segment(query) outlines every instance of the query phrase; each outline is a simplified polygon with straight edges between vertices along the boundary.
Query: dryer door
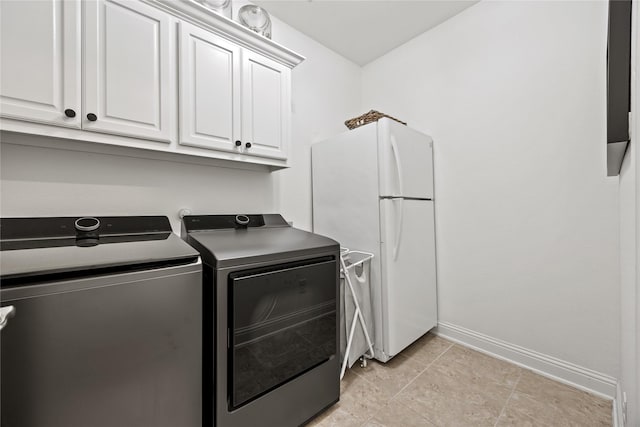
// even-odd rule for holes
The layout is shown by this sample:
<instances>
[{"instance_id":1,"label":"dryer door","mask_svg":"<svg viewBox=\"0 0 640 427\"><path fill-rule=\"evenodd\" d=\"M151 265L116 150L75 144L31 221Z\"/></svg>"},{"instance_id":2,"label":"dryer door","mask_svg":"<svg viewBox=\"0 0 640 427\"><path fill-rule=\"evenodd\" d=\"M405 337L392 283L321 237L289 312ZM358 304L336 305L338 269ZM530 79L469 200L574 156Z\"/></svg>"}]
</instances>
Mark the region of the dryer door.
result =
<instances>
[{"instance_id":1,"label":"dryer door","mask_svg":"<svg viewBox=\"0 0 640 427\"><path fill-rule=\"evenodd\" d=\"M337 273L336 260L324 258L301 263L280 265L265 269L237 272L229 275L230 340L229 347L229 374L230 409L237 408L335 356L337 336L336 323L336 289Z\"/></svg>"}]
</instances>

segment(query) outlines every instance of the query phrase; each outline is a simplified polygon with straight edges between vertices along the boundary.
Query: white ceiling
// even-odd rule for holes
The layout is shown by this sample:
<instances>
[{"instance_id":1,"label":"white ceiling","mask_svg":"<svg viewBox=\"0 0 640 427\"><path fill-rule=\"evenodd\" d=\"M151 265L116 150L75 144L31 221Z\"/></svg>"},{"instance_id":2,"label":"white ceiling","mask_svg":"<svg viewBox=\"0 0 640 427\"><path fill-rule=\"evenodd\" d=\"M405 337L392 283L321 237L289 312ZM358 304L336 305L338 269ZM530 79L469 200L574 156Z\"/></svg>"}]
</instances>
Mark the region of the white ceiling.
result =
<instances>
[{"instance_id":1,"label":"white ceiling","mask_svg":"<svg viewBox=\"0 0 640 427\"><path fill-rule=\"evenodd\" d=\"M265 8L269 13L352 61L363 66L409 40L455 15L479 1L442 0L438 1L426 0L379 0L375 1L351 0L256 0L252 2Z\"/></svg>"}]
</instances>

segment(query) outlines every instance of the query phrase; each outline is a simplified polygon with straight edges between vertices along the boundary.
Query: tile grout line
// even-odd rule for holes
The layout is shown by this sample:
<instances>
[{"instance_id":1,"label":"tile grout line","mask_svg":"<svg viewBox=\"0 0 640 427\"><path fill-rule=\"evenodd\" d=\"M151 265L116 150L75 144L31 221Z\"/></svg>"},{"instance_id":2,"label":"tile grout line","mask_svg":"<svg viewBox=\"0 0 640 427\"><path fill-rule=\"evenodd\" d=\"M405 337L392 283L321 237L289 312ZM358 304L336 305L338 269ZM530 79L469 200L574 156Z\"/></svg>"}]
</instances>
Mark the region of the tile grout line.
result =
<instances>
[{"instance_id":1,"label":"tile grout line","mask_svg":"<svg viewBox=\"0 0 640 427\"><path fill-rule=\"evenodd\" d=\"M412 409L411 407L395 400L423 374L432 367L454 347L461 348L465 348L449 341L449 345L445 348L430 362L421 369L402 387L394 394L384 396L384 403L376 410L370 413L358 427L366 427L370 421L378 415L383 407L392 403L406 409ZM514 411L532 421L538 422L537 417L522 412L517 408L508 408L515 395L516 391L528 396L527 391L519 387L520 381L523 381L524 374L531 370L519 367L518 375L513 383L512 388L492 427L497 427L500 423L501 417L506 415L509 411ZM362 379L365 383L379 388L379 384L374 381L366 372L357 373L357 370L353 370L355 376ZM422 412L413 410L417 416L425 422L431 422L430 418L425 416ZM413 360L417 362L415 355L407 356L399 354L400 358L407 360ZM551 403L552 408L558 409L557 403ZM545 378L553 383L558 383L551 379ZM515 364L506 362L511 365Z\"/></svg>"},{"instance_id":2,"label":"tile grout line","mask_svg":"<svg viewBox=\"0 0 640 427\"><path fill-rule=\"evenodd\" d=\"M419 376L444 354L452 347L456 344L454 343L450 343L452 344L448 347L439 355L417 374L416 373L416 377L411 380L408 385L416 378ZM377 386L373 381L368 380L364 374L360 374L355 371L354 370L354 374L367 382L367 383L372 384ZM406 356L401 353L393 357L401 356L408 360L412 360L411 356ZM389 400L391 400L407 387L405 385L399 392L391 396ZM368 360L376 360L374 358ZM377 363L382 363L381 361Z\"/></svg>"},{"instance_id":3,"label":"tile grout line","mask_svg":"<svg viewBox=\"0 0 640 427\"><path fill-rule=\"evenodd\" d=\"M550 378L545 377L538 374L526 368L522 368L521 378L524 373L527 372L532 373L537 376L543 378L544 381L549 381L555 386L559 386L570 389L571 393L585 394L593 397L594 395L579 389L561 383ZM566 406L561 404L558 402L545 402L545 404L556 411L562 411ZM525 390L519 391L526 397L540 403L543 401L540 398L533 395ZM530 414L524 413L524 415L533 420L539 422L539 418L536 416ZM523 413L522 411L516 410L518 412ZM563 417L566 415L561 415L559 416ZM569 407L570 411L573 408ZM600 399L599 397L595 396L596 398Z\"/></svg>"},{"instance_id":4,"label":"tile grout line","mask_svg":"<svg viewBox=\"0 0 640 427\"><path fill-rule=\"evenodd\" d=\"M396 393L389 399L390 401L394 399L408 387L420 376L428 369L446 353L456 344L452 343L450 343L452 344L432 361L421 371L410 381Z\"/></svg>"},{"instance_id":5,"label":"tile grout line","mask_svg":"<svg viewBox=\"0 0 640 427\"><path fill-rule=\"evenodd\" d=\"M518 384L522 377L523 371L521 367L520 372L518 378L515 382L510 394L506 401L494 424L494 427L497 427L497 425L501 417L504 413L510 400L515 393Z\"/></svg>"},{"instance_id":6,"label":"tile grout line","mask_svg":"<svg viewBox=\"0 0 640 427\"><path fill-rule=\"evenodd\" d=\"M456 344L451 342L449 346L439 355L433 360L412 379L403 387L396 393L388 398L385 403L386 405L393 400L403 391L409 386L438 360ZM360 377L362 379L366 382L375 386L375 382L369 381L364 375L361 375L356 372L354 372L356 376ZM367 424L377 413L372 415L364 421L363 426ZM410 361L411 357L404 356Z\"/></svg>"},{"instance_id":7,"label":"tile grout line","mask_svg":"<svg viewBox=\"0 0 640 427\"><path fill-rule=\"evenodd\" d=\"M445 354L452 348L455 346L455 343L451 343L447 349L445 350L432 361L421 371L410 381L395 394L388 400L390 401L394 400L398 396L414 382L425 372ZM429 423L434 424L430 418L423 416Z\"/></svg>"}]
</instances>

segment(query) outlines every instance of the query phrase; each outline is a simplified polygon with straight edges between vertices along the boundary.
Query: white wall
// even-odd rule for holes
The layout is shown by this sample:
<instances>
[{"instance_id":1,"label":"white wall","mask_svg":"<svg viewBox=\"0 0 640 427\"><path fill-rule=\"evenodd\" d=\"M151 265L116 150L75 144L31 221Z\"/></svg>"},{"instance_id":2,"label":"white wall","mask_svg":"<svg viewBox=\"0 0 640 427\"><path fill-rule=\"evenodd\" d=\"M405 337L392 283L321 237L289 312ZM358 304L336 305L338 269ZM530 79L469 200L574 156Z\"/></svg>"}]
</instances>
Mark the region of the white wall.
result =
<instances>
[{"instance_id":1,"label":"white wall","mask_svg":"<svg viewBox=\"0 0 640 427\"><path fill-rule=\"evenodd\" d=\"M258 212L276 210L273 180L268 173L110 155L8 144L12 138L6 135L2 141L0 167L1 212L3 217L15 216L138 215L167 215L171 220L175 231L179 230L178 210L186 206L196 213Z\"/></svg>"},{"instance_id":2,"label":"white wall","mask_svg":"<svg viewBox=\"0 0 640 427\"><path fill-rule=\"evenodd\" d=\"M281 25L273 35L273 39L307 56L306 60L292 71L293 88L293 116L292 139L293 143L292 156L294 167L276 172L277 182L280 210L287 220L292 221L296 227L308 230L312 229L311 167L311 144L346 130L344 121L360 114L361 84L361 68L309 38L301 35L291 27ZM274 18L275 23L281 22Z\"/></svg>"},{"instance_id":3,"label":"white wall","mask_svg":"<svg viewBox=\"0 0 640 427\"><path fill-rule=\"evenodd\" d=\"M640 21L640 7L635 1L633 15L634 35L632 69L632 115L631 142L626 155L620 175L620 218L621 284L621 309L620 313L621 327L621 349L620 391L627 394L627 426L640 425L640 294L639 288L640 268L640 252L637 247L640 240L640 175L637 168L640 163L640 151L638 147L638 137L640 133L640 83L638 69L638 64L640 53L640 43L638 43L638 25ZM622 395L617 396L620 409L622 404Z\"/></svg>"},{"instance_id":4,"label":"white wall","mask_svg":"<svg viewBox=\"0 0 640 427\"><path fill-rule=\"evenodd\" d=\"M605 76L607 2L507 2L483 1L366 66L363 71L363 110L374 108L400 118L434 137L438 260L438 296L440 320L613 377L619 374L619 318L618 181L605 178Z\"/></svg>"},{"instance_id":5,"label":"white wall","mask_svg":"<svg viewBox=\"0 0 640 427\"><path fill-rule=\"evenodd\" d=\"M274 20L273 34L275 40L307 57L306 61L292 71L293 122L292 155L292 170L272 173L240 170L222 167L193 165L171 161L146 160L138 158L24 146L9 144L11 137L4 134L1 148L0 183L0 215L7 216L160 214L170 216L175 231L179 230L178 209L188 207L193 213L280 212L299 226L310 228L310 193L309 146L314 139L335 133L343 126L342 122L356 111L360 101L360 68L278 20Z\"/></svg>"}]
</instances>

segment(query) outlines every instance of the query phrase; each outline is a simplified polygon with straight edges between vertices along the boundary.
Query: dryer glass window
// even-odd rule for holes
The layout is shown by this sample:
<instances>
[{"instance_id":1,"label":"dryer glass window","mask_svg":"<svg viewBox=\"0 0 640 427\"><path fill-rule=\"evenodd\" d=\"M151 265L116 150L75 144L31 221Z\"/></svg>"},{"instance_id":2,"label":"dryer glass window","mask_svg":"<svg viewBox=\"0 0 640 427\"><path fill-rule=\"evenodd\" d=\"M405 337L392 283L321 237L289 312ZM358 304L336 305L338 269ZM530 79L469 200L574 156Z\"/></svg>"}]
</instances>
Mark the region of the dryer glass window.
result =
<instances>
[{"instance_id":1,"label":"dryer glass window","mask_svg":"<svg viewBox=\"0 0 640 427\"><path fill-rule=\"evenodd\" d=\"M336 314L336 261L324 259L310 261L303 265L297 264L282 265L265 270L257 270L234 273L229 276L230 296L229 320L230 324L229 375L230 408L235 408L248 402L292 379L336 355L337 339Z\"/></svg>"}]
</instances>

